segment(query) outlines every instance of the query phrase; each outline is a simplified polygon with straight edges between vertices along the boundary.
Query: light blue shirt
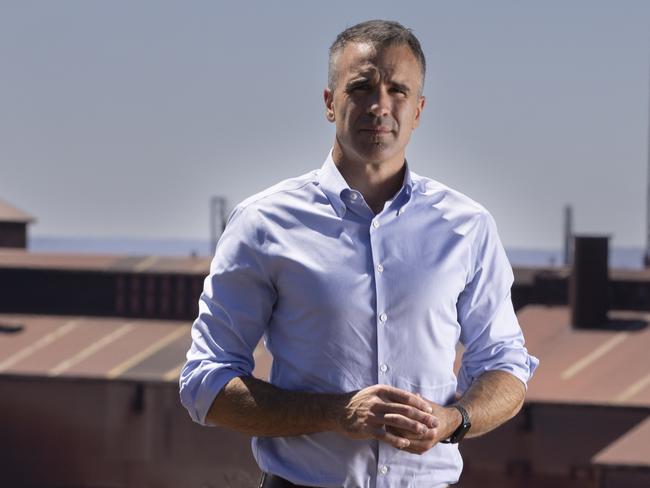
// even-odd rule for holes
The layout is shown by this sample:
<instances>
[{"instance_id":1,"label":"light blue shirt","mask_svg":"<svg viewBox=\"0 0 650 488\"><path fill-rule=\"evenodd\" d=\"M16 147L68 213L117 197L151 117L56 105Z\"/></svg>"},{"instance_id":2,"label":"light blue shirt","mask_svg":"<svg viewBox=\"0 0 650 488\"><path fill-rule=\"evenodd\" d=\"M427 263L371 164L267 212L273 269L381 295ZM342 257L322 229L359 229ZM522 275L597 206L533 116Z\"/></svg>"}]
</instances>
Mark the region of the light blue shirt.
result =
<instances>
[{"instance_id":1,"label":"light blue shirt","mask_svg":"<svg viewBox=\"0 0 650 488\"><path fill-rule=\"evenodd\" d=\"M192 327L192 344L180 377L180 397L194 421L202 424L216 395L232 377L251 375L254 367L253 351L262 335L273 358L270 382L287 390L335 393L349 392L380 383L401 388L443 405L451 402L456 391L464 392L476 377L489 370L508 371L526 384L539 361L528 354L511 301L512 270L498 236L494 220L484 207L441 183L406 170L402 188L376 216L359 192L349 188L329 155L321 169L282 182L242 202L234 209L219 243L199 303L199 315ZM439 443L421 457L373 440L351 440L333 431L292 437L254 437L252 451L261 469L302 485L354 488L433 488L458 481L463 464L456 445ZM458 379L452 370L459 340L466 347Z\"/></svg>"}]
</instances>

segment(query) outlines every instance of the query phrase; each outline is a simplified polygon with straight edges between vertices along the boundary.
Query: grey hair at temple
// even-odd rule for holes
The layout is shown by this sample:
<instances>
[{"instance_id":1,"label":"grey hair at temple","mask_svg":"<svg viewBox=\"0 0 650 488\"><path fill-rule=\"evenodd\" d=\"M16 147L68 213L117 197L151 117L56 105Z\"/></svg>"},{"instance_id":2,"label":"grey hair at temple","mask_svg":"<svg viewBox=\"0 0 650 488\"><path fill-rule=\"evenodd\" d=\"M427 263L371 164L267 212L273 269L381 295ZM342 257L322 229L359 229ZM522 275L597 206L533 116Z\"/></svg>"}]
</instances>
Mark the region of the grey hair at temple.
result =
<instances>
[{"instance_id":1,"label":"grey hair at temple","mask_svg":"<svg viewBox=\"0 0 650 488\"><path fill-rule=\"evenodd\" d=\"M330 47L329 52L328 81L328 88L333 91L336 85L337 75L335 67L337 58L348 43L367 43L376 48L380 48L406 44L411 50L420 64L421 72L420 94L423 90L426 68L425 57L419 41L410 29L395 21L377 20L370 20L350 27L341 32Z\"/></svg>"}]
</instances>

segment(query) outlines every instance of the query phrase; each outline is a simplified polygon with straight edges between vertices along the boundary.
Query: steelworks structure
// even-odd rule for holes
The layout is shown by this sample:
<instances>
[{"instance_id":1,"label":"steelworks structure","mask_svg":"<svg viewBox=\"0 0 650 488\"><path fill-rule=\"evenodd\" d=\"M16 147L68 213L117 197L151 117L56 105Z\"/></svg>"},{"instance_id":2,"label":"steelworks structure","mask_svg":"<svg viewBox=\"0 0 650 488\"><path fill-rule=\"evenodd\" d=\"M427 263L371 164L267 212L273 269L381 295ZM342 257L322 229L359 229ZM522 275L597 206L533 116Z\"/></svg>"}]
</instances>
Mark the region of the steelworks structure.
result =
<instances>
[{"instance_id":1,"label":"steelworks structure","mask_svg":"<svg viewBox=\"0 0 650 488\"><path fill-rule=\"evenodd\" d=\"M202 284L209 267L208 259L37 254L20 251L0 251L0 371L1 457L0 486L61 488L154 487L254 487L258 476L247 437L218 428L204 428L193 424L178 400L178 374L190 341L190 326ZM572 328L572 309L567 305L573 284L570 268L516 268L512 294L530 351L541 359L541 366L530 385L525 409L512 421L488 435L462 443L466 465L460 487L650 487L650 359L649 350L650 272L614 270L597 275L606 282L591 283L599 293L607 286L608 321L597 328ZM268 378L271 359L261 343L255 351L257 377ZM187 280L178 288L165 286L164 281Z\"/></svg>"}]
</instances>

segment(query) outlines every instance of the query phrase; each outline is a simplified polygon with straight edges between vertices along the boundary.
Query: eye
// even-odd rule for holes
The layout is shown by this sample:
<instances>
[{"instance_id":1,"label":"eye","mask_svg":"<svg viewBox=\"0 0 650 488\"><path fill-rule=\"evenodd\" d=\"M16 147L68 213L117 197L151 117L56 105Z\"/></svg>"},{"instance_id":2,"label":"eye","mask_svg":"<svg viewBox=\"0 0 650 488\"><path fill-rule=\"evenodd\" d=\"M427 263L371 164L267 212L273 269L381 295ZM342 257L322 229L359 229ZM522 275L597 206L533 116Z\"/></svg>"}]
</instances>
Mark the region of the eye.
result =
<instances>
[{"instance_id":1,"label":"eye","mask_svg":"<svg viewBox=\"0 0 650 488\"><path fill-rule=\"evenodd\" d=\"M346 92L351 93L357 91L365 91L369 89L369 85L366 81L361 83L357 83L347 87Z\"/></svg>"}]
</instances>

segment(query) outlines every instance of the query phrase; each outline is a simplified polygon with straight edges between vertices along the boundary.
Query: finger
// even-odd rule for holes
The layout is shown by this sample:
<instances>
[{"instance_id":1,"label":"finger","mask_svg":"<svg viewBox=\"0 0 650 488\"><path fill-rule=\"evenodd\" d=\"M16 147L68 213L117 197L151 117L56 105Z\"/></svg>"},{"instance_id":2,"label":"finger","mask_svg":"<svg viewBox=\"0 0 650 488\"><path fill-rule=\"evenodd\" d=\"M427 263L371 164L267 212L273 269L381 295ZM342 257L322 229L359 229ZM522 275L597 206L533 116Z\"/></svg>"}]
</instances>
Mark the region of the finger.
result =
<instances>
[{"instance_id":1,"label":"finger","mask_svg":"<svg viewBox=\"0 0 650 488\"><path fill-rule=\"evenodd\" d=\"M388 426L394 427L411 432L417 435L423 435L430 429L424 424L399 414L391 413L386 413L383 417L383 423Z\"/></svg>"},{"instance_id":2,"label":"finger","mask_svg":"<svg viewBox=\"0 0 650 488\"><path fill-rule=\"evenodd\" d=\"M398 436L406 438L412 441L414 440L425 441L432 441L436 439L437 435L437 429L429 429L423 434L418 434L395 427L391 426L387 426L386 429L392 433Z\"/></svg>"},{"instance_id":3,"label":"finger","mask_svg":"<svg viewBox=\"0 0 650 488\"><path fill-rule=\"evenodd\" d=\"M429 428L424 424L416 421L402 415L389 412L377 411L366 417L366 423L380 428L389 427L402 430L406 432L407 430L412 435L426 432Z\"/></svg>"},{"instance_id":4,"label":"finger","mask_svg":"<svg viewBox=\"0 0 650 488\"><path fill-rule=\"evenodd\" d=\"M427 432L426 436L420 439L411 439L411 434L392 427L387 427L386 430L399 437L404 437L410 440L409 446L403 449L404 451L420 455L427 451L437 444L437 440L434 429Z\"/></svg>"},{"instance_id":5,"label":"finger","mask_svg":"<svg viewBox=\"0 0 650 488\"><path fill-rule=\"evenodd\" d=\"M436 428L439 424L437 417L426 413L419 409L411 406L398 403L387 403L376 407L378 412L389 413L396 413L417 421L423 424L429 428Z\"/></svg>"},{"instance_id":6,"label":"finger","mask_svg":"<svg viewBox=\"0 0 650 488\"><path fill-rule=\"evenodd\" d=\"M421 455L428 451L435 444L419 441L415 441L411 440L408 447L401 449L407 452L414 454Z\"/></svg>"},{"instance_id":7,"label":"finger","mask_svg":"<svg viewBox=\"0 0 650 488\"><path fill-rule=\"evenodd\" d=\"M375 438L380 441L384 442L398 449L405 449L409 447L411 441L410 440L387 431L381 427L370 428L370 434Z\"/></svg>"},{"instance_id":8,"label":"finger","mask_svg":"<svg viewBox=\"0 0 650 488\"><path fill-rule=\"evenodd\" d=\"M383 385L386 396L395 402L412 406L430 414L433 410L429 402L425 400L425 399L407 391L386 385Z\"/></svg>"}]
</instances>

